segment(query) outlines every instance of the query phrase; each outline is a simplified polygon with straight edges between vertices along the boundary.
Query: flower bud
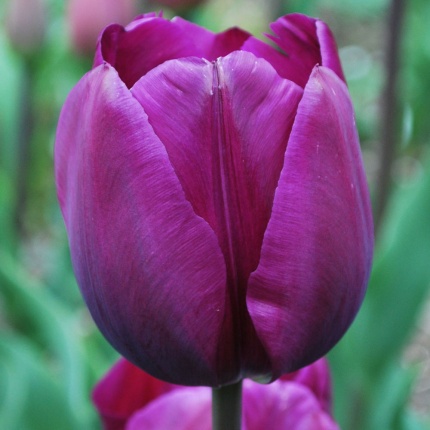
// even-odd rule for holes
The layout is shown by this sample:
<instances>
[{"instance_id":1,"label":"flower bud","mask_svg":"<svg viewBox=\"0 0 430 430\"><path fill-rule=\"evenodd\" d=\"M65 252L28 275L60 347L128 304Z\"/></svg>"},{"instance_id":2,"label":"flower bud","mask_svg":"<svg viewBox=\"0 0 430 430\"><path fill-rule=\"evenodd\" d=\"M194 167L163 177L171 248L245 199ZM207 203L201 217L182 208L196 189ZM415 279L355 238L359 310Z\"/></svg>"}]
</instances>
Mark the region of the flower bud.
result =
<instances>
[{"instance_id":1,"label":"flower bud","mask_svg":"<svg viewBox=\"0 0 430 430\"><path fill-rule=\"evenodd\" d=\"M274 35L269 37L280 50L236 28L216 35L178 17L170 21L148 13L125 27L113 24L105 29L99 41L93 68L72 91L63 108L58 125L55 150L57 191L69 238L75 275L92 316L107 339L122 355L153 376L175 384L221 386L249 377L269 381L308 365L327 353L349 328L363 300L370 271L373 246L373 229L370 202L353 110L333 37L325 22L297 14L284 16L271 25Z\"/></svg>"}]
</instances>

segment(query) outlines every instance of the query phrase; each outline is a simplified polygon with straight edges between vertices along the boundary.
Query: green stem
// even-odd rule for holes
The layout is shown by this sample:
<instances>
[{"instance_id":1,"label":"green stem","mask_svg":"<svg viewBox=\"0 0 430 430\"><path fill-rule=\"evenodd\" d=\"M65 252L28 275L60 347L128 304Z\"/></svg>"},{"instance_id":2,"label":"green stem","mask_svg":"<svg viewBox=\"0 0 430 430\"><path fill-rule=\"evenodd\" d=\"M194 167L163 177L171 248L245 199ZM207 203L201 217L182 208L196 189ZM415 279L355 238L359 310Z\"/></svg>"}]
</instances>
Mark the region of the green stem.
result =
<instances>
[{"instance_id":1,"label":"green stem","mask_svg":"<svg viewBox=\"0 0 430 430\"><path fill-rule=\"evenodd\" d=\"M213 389L212 392L212 430L241 430L242 400L242 383L241 381L235 384Z\"/></svg>"},{"instance_id":2,"label":"green stem","mask_svg":"<svg viewBox=\"0 0 430 430\"><path fill-rule=\"evenodd\" d=\"M25 228L24 224L27 206L28 194L31 142L34 129L33 95L34 77L34 64L30 58L25 58L21 86L20 111L18 136L18 140L16 146L17 155L16 178L16 198L14 212L15 229L18 238L23 237Z\"/></svg>"}]
</instances>

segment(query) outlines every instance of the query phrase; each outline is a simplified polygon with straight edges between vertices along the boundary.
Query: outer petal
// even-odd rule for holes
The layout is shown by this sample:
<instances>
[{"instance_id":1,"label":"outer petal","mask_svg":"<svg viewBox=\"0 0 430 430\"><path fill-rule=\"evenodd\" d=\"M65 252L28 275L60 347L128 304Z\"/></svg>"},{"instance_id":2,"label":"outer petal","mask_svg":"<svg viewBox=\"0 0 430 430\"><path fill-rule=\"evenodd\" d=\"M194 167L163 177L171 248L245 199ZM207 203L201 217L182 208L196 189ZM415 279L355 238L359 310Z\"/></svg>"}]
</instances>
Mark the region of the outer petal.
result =
<instances>
[{"instance_id":1,"label":"outer petal","mask_svg":"<svg viewBox=\"0 0 430 430\"><path fill-rule=\"evenodd\" d=\"M130 87L142 76L155 67L167 60L195 55L200 55L190 36L185 34L180 28L173 23L160 17L145 17L141 19L133 21L129 26L125 27L115 24L106 28L101 36L98 45L94 66L98 65L105 61L112 65L118 72L122 80Z\"/></svg>"},{"instance_id":2,"label":"outer petal","mask_svg":"<svg viewBox=\"0 0 430 430\"><path fill-rule=\"evenodd\" d=\"M370 270L373 244L373 231L368 191L365 179L352 107L346 87L331 70L318 66L312 74L300 105L287 148L284 165L275 196L271 218L264 238L259 266L250 277L247 294L248 308L258 334L271 358L275 377L304 366L324 355L341 337L352 321L363 299Z\"/></svg>"},{"instance_id":3,"label":"outer petal","mask_svg":"<svg viewBox=\"0 0 430 430\"><path fill-rule=\"evenodd\" d=\"M249 38L244 44L242 49L254 53L257 57L265 59L271 63L280 76L291 80L304 88L315 65L325 66L332 69L341 79L345 81L334 38L328 26L322 21L300 14L289 14L272 23L271 28L275 35L266 35L269 39L273 40L283 51L286 55L277 51L272 47L253 37Z\"/></svg>"},{"instance_id":4,"label":"outer petal","mask_svg":"<svg viewBox=\"0 0 430 430\"><path fill-rule=\"evenodd\" d=\"M93 391L93 401L101 417L105 430L123 430L128 420L135 412L144 407L150 402L160 396L179 387L154 378L124 359L120 359L100 381L98 382Z\"/></svg>"},{"instance_id":5,"label":"outer petal","mask_svg":"<svg viewBox=\"0 0 430 430\"><path fill-rule=\"evenodd\" d=\"M176 383L216 385L215 362L226 297L225 264L216 237L206 222L197 216L186 199L163 146L153 131L142 108L118 77L116 71L106 64L86 75L72 91L62 111L57 132L55 152L57 190L68 232L75 274L90 311L103 334L120 353L156 377Z\"/></svg>"},{"instance_id":6,"label":"outer petal","mask_svg":"<svg viewBox=\"0 0 430 430\"><path fill-rule=\"evenodd\" d=\"M322 61L321 65L329 68L337 74L339 78L346 82L339 57L336 42L332 33L329 27L323 21L317 20L315 24L316 26L316 31L320 47L321 57Z\"/></svg>"},{"instance_id":7,"label":"outer petal","mask_svg":"<svg viewBox=\"0 0 430 430\"><path fill-rule=\"evenodd\" d=\"M253 330L245 305L246 285L250 272L257 267L262 240L270 215L274 193L281 169L286 145L302 91L298 86L280 78L268 63L247 52L235 52L213 64L204 60L188 59L167 62L143 77L132 89L133 94L143 106L157 135L164 144L186 195L196 213L207 220L217 235L227 265L228 281L228 302L224 322L223 342L220 346L220 371L224 383L232 382L239 377L269 371L265 368L266 358Z\"/></svg>"}]
</instances>

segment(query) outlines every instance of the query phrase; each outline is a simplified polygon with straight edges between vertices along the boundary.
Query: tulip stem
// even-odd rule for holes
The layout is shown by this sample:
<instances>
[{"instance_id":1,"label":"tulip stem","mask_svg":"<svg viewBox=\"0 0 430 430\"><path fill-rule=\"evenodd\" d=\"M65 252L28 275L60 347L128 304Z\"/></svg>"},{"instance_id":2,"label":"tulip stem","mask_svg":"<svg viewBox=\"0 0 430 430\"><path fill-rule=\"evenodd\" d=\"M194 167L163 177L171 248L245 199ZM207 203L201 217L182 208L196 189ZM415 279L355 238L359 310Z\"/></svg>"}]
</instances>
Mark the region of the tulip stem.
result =
<instances>
[{"instance_id":1,"label":"tulip stem","mask_svg":"<svg viewBox=\"0 0 430 430\"><path fill-rule=\"evenodd\" d=\"M212 430L241 430L242 406L242 383L241 381L235 384L213 389L212 392Z\"/></svg>"}]
</instances>

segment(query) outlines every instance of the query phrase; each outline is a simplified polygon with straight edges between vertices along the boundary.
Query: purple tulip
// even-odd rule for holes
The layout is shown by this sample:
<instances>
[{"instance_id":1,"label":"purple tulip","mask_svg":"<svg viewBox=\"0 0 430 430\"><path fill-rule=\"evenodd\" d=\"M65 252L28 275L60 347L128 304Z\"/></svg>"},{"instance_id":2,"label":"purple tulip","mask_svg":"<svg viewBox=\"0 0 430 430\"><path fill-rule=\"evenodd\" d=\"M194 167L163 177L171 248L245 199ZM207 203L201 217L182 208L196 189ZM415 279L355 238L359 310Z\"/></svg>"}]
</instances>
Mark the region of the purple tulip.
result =
<instances>
[{"instance_id":1,"label":"purple tulip","mask_svg":"<svg viewBox=\"0 0 430 430\"><path fill-rule=\"evenodd\" d=\"M56 138L55 157L58 194L68 233L75 274L93 318L109 342L126 358L157 378L178 384L220 386L251 376L271 380L315 361L333 347L350 325L362 301L370 270L373 244L373 231L368 191L362 163L353 110L331 32L322 21L295 14L278 19L271 27L276 36L269 36L281 51L236 28L217 35L177 17L170 22L152 13L138 18L126 27L111 24L100 37L93 70L84 76L70 94L61 113Z\"/></svg>"},{"instance_id":2,"label":"purple tulip","mask_svg":"<svg viewBox=\"0 0 430 430\"><path fill-rule=\"evenodd\" d=\"M125 360L121 358L96 386L93 393L93 401L102 419L104 430L143 430L148 429L202 430L211 428L211 394L210 389L203 387L186 388L166 383L152 377ZM330 410L326 408L331 401L331 389L329 369L326 361L322 359L293 374L285 376L269 385L262 385L248 380L244 381L243 402L243 430L285 429L292 430L338 430L338 427L331 417Z\"/></svg>"}]
</instances>

